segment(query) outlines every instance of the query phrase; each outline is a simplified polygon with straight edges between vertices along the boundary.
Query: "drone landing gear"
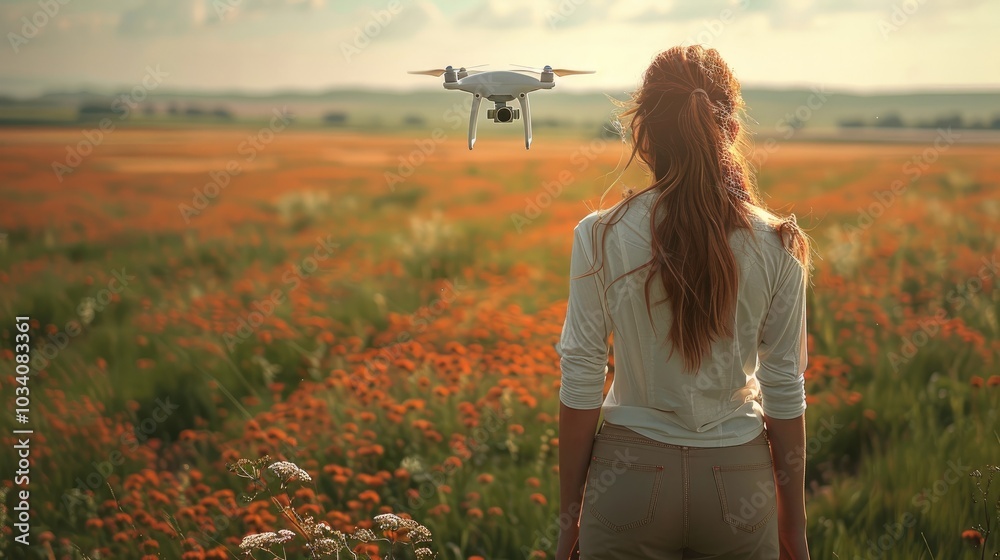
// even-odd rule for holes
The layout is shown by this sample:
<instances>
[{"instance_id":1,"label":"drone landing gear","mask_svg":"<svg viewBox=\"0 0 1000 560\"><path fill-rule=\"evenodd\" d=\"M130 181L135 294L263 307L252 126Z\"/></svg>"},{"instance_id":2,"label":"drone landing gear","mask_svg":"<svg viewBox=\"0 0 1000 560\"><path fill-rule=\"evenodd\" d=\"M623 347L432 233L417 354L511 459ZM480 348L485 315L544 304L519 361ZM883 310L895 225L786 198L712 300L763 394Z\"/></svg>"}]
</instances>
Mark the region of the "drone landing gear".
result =
<instances>
[{"instance_id":1,"label":"drone landing gear","mask_svg":"<svg viewBox=\"0 0 1000 560\"><path fill-rule=\"evenodd\" d=\"M481 94L474 94L471 110L471 114L469 127L468 144L469 150L472 150L476 140L477 124L477 119L482 99Z\"/></svg>"},{"instance_id":2,"label":"drone landing gear","mask_svg":"<svg viewBox=\"0 0 1000 560\"><path fill-rule=\"evenodd\" d=\"M489 111L487 116L497 122L510 122L523 115L524 126L525 148L530 149L532 139L530 107L526 93L519 93L517 99L520 106L520 114L516 110L511 110L504 101L496 101L496 108ZM474 94L469 123L468 146L472 151L476 140L478 115L483 97L479 94Z\"/></svg>"},{"instance_id":3,"label":"drone landing gear","mask_svg":"<svg viewBox=\"0 0 1000 560\"><path fill-rule=\"evenodd\" d=\"M520 105L524 124L525 146L526 150L530 149L530 145L532 140L531 121L528 98L526 93L520 93L517 99Z\"/></svg>"}]
</instances>

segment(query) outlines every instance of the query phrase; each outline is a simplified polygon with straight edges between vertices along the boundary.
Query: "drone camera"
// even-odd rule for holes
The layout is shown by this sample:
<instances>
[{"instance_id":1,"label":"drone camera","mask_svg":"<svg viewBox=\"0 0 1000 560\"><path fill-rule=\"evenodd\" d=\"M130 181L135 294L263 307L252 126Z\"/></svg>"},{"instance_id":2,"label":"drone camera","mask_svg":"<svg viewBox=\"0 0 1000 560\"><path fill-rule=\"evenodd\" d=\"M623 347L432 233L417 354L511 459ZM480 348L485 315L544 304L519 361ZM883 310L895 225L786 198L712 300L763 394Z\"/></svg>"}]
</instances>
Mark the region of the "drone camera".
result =
<instances>
[{"instance_id":1,"label":"drone camera","mask_svg":"<svg viewBox=\"0 0 1000 560\"><path fill-rule=\"evenodd\" d=\"M487 117L494 120L494 122L503 123L508 123L512 122L520 117L520 110L504 106L494 109L487 109Z\"/></svg>"}]
</instances>

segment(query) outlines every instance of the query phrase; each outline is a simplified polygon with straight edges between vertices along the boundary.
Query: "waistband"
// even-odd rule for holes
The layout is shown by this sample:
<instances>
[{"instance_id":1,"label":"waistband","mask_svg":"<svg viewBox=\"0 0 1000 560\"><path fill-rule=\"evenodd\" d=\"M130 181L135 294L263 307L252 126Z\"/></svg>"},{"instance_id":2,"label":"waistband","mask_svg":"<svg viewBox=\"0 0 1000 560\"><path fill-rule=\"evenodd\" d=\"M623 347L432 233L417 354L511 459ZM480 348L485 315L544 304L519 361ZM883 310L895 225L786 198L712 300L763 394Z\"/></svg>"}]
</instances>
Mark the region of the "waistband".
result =
<instances>
[{"instance_id":1,"label":"waistband","mask_svg":"<svg viewBox=\"0 0 1000 560\"><path fill-rule=\"evenodd\" d=\"M610 441L616 441L661 448L684 450L692 449L692 447L661 442L647 437L624 426L619 425L604 421L601 426L599 431L594 439ZM747 445L764 443L769 444L766 429L753 439L741 445Z\"/></svg>"}]
</instances>

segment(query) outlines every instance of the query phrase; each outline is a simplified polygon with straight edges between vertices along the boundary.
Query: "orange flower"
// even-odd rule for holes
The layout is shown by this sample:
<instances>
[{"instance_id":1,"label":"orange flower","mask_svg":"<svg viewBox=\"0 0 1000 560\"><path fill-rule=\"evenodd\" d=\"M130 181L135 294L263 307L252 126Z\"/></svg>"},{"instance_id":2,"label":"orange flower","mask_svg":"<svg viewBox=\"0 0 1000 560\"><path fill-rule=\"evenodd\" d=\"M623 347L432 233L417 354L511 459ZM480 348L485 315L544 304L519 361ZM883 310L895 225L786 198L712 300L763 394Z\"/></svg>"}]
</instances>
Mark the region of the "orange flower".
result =
<instances>
[{"instance_id":1,"label":"orange flower","mask_svg":"<svg viewBox=\"0 0 1000 560\"><path fill-rule=\"evenodd\" d=\"M519 424L513 424L509 427L509 431L514 434L519 435L523 434L525 431L523 426Z\"/></svg>"},{"instance_id":2,"label":"orange flower","mask_svg":"<svg viewBox=\"0 0 1000 560\"><path fill-rule=\"evenodd\" d=\"M484 515L482 510L478 508L470 508L467 512L468 516L475 519L482 519Z\"/></svg>"},{"instance_id":3,"label":"orange flower","mask_svg":"<svg viewBox=\"0 0 1000 560\"><path fill-rule=\"evenodd\" d=\"M982 534L976 530L970 529L965 531L961 534L961 538L976 547L981 546L984 542L984 538Z\"/></svg>"},{"instance_id":4,"label":"orange flower","mask_svg":"<svg viewBox=\"0 0 1000 560\"><path fill-rule=\"evenodd\" d=\"M434 516L438 516L447 515L452 510L448 504L439 504L427 510L429 515Z\"/></svg>"},{"instance_id":5,"label":"orange flower","mask_svg":"<svg viewBox=\"0 0 1000 560\"><path fill-rule=\"evenodd\" d=\"M488 473L484 473L477 476L477 481L482 484L491 484L494 480L494 476Z\"/></svg>"},{"instance_id":6,"label":"orange flower","mask_svg":"<svg viewBox=\"0 0 1000 560\"><path fill-rule=\"evenodd\" d=\"M535 493L530 496L531 501L543 506L547 504L547 498L543 494L539 493Z\"/></svg>"},{"instance_id":7,"label":"orange flower","mask_svg":"<svg viewBox=\"0 0 1000 560\"><path fill-rule=\"evenodd\" d=\"M986 383L987 385L991 387L1000 386L1000 375L993 375L991 376L990 376Z\"/></svg>"},{"instance_id":8,"label":"orange flower","mask_svg":"<svg viewBox=\"0 0 1000 560\"><path fill-rule=\"evenodd\" d=\"M971 384L973 388L981 388L984 384L984 379L980 376L973 376L971 379Z\"/></svg>"},{"instance_id":9,"label":"orange flower","mask_svg":"<svg viewBox=\"0 0 1000 560\"><path fill-rule=\"evenodd\" d=\"M367 490L358 495L361 500L375 504L380 503L380 497L378 493L372 490Z\"/></svg>"},{"instance_id":10,"label":"orange flower","mask_svg":"<svg viewBox=\"0 0 1000 560\"><path fill-rule=\"evenodd\" d=\"M526 484L531 487L536 488L540 487L541 483L541 482L538 478L534 477L530 477L526 480Z\"/></svg>"}]
</instances>

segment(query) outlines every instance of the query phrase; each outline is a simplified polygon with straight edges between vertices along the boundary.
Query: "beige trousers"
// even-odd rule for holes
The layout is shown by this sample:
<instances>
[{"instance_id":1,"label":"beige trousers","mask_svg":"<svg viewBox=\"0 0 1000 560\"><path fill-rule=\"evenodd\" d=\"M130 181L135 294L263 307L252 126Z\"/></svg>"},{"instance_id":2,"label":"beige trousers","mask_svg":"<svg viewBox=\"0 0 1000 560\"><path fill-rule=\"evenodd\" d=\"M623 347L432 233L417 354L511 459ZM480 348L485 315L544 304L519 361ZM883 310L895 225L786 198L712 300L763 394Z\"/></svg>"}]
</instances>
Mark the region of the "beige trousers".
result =
<instances>
[{"instance_id":1,"label":"beige trousers","mask_svg":"<svg viewBox=\"0 0 1000 560\"><path fill-rule=\"evenodd\" d=\"M707 448L671 445L652 440L627 428L605 422L596 437L581 514L579 547L581 560L655 559L670 560L690 559L777 560L779 555L773 464L765 432L748 443L736 446Z\"/></svg>"}]
</instances>

